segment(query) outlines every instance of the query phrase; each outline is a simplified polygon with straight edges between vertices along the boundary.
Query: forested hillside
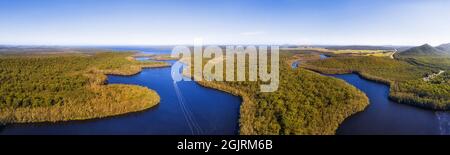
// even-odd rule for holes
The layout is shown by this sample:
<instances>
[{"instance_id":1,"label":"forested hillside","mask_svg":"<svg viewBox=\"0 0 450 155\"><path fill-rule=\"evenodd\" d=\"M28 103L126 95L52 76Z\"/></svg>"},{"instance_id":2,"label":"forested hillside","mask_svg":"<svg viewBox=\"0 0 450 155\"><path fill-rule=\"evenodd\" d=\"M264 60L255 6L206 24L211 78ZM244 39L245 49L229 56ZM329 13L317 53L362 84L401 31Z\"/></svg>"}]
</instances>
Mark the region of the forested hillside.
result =
<instances>
[{"instance_id":1,"label":"forested hillside","mask_svg":"<svg viewBox=\"0 0 450 155\"><path fill-rule=\"evenodd\" d=\"M446 44L439 45L437 48L436 46L436 48L446 52L449 54L450 54L450 43Z\"/></svg>"},{"instance_id":2,"label":"forested hillside","mask_svg":"<svg viewBox=\"0 0 450 155\"><path fill-rule=\"evenodd\" d=\"M411 48L405 51L400 52L396 54L399 57L419 56L442 56L447 54L445 52L441 50L431 46L427 44L424 45L420 46Z\"/></svg>"},{"instance_id":3,"label":"forested hillside","mask_svg":"<svg viewBox=\"0 0 450 155\"><path fill-rule=\"evenodd\" d=\"M421 46L412 48L405 51L396 53L395 56L396 59L408 62L414 65L419 66L435 69L446 70L450 70L450 51L446 51L449 49L447 49L448 45L445 44L437 47L437 48L431 46L427 44Z\"/></svg>"}]
</instances>

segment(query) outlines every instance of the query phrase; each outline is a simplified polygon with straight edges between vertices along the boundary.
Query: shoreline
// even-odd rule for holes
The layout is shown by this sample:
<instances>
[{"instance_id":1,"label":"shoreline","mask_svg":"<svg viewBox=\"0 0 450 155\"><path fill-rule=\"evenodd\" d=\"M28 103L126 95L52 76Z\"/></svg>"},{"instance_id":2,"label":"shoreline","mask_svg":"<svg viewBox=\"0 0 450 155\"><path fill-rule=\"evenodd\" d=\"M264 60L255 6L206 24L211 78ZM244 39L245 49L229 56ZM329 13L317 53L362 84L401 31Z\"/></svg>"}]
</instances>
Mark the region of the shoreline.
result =
<instances>
[{"instance_id":1,"label":"shoreline","mask_svg":"<svg viewBox=\"0 0 450 155\"><path fill-rule=\"evenodd\" d=\"M150 109L158 105L160 101L160 96L156 91L142 86L122 84L108 84L107 80L107 76L111 75L120 76L131 76L139 74L144 69L169 67L170 65L166 63L162 64L138 65L130 65L131 69L127 71L123 70L97 70L92 74L94 82L87 86L87 91L95 92L100 94L106 91L113 92L122 90L134 92L141 95L145 93L145 98L134 98L113 104L107 103L99 103L95 101L100 99L98 98L94 98L89 101L91 102L79 103L73 103L73 102L62 105L56 105L44 107L30 107L8 108L4 108L0 109L0 125L35 123L50 123L74 121L86 121L95 119L99 119L111 117L140 112ZM105 110L102 106L108 106Z\"/></svg>"},{"instance_id":2,"label":"shoreline","mask_svg":"<svg viewBox=\"0 0 450 155\"><path fill-rule=\"evenodd\" d=\"M404 99L401 98L395 99L396 98L391 90L392 85L396 85L394 84L397 82L388 80L378 77L372 76L368 74L366 74L360 71L348 71L336 69L329 69L331 70L325 69L320 69L316 67L308 65L307 66L303 65L299 67L301 67L305 69L310 70L317 73L326 75L329 74L339 75L348 74L355 74L362 78L363 79L378 83L383 84L389 87L390 88L389 93L389 100L390 100L398 104L402 104L409 105L414 107L432 111L437 111L444 112L448 111L448 109L441 107L437 107L433 105L416 104L414 103L403 102L400 100L409 100L408 98Z\"/></svg>"},{"instance_id":3,"label":"shoreline","mask_svg":"<svg viewBox=\"0 0 450 155\"><path fill-rule=\"evenodd\" d=\"M242 100L240 107L239 120L239 130L238 135L256 135L251 123L255 119L248 114L256 110L254 103L246 92L212 81L204 81L206 80L198 81L193 80L197 83L203 87L209 88L228 93L232 94L232 95L240 97ZM353 87L362 93L365 97L366 105L361 109L355 110L357 111L347 116L341 120L333 131L333 133L325 134L323 135L335 135L340 125L348 118L354 115L364 111L369 105L369 100L366 94L352 85L343 80L339 79L348 86ZM188 77L192 79L195 79L194 75L190 76L189 73L183 72L183 75ZM312 72L317 74L317 72L306 70Z\"/></svg>"},{"instance_id":4,"label":"shoreline","mask_svg":"<svg viewBox=\"0 0 450 155\"><path fill-rule=\"evenodd\" d=\"M220 84L212 82L200 81L195 81L196 83L205 88L208 88L216 90L230 94L237 97L241 98L242 102L240 103L239 110L239 119L238 124L239 122L239 128L238 135L255 135L250 133L253 132L252 126L247 126L247 125L242 118L242 116L248 116L246 115L241 115L246 113L248 113L247 112L244 107L248 106L252 106L251 104L253 103L250 98L249 95L244 92L242 92L237 89L229 87L224 86Z\"/></svg>"},{"instance_id":5,"label":"shoreline","mask_svg":"<svg viewBox=\"0 0 450 155\"><path fill-rule=\"evenodd\" d=\"M245 114L250 112L256 110L256 109L252 107L254 106L248 94L237 89L216 83L212 82L200 81L196 81L198 84L204 87L213 89L225 92L240 97L242 100L240 107L239 120L239 135L256 135L251 125L251 123L246 123L248 122L252 122L253 118L247 116L251 116L249 115L245 115ZM359 91L363 93L364 97L365 95L367 100L365 107L361 109L354 113L347 116L341 121L337 124L340 124L334 129L333 133L328 135L336 135L336 132L340 125L341 124L348 118L359 113L364 111L369 105L370 104L367 96L365 93L358 89ZM348 85L357 89L356 87L352 85L347 83L347 82L343 80L341 81ZM342 79L337 79L340 80Z\"/></svg>"},{"instance_id":6,"label":"shoreline","mask_svg":"<svg viewBox=\"0 0 450 155\"><path fill-rule=\"evenodd\" d=\"M225 86L220 84L213 81L204 81L206 80L198 81L194 80L196 79L195 75L190 75L192 74L186 71L191 71L189 70L184 70L183 68L182 75L185 77L189 78L194 82L202 87L212 89L230 94L237 97L241 98L242 102L240 103L239 110L239 118L238 122L239 126L238 135L253 135L250 133L254 131L253 130L251 126L247 126L247 125L241 117L243 113L247 113L248 112L242 109L246 109L242 107L247 106L251 106L250 104L252 103L250 98L248 94L239 90L235 88ZM191 61L189 60L180 60L180 62L187 61ZM243 115L246 116L248 115Z\"/></svg>"}]
</instances>

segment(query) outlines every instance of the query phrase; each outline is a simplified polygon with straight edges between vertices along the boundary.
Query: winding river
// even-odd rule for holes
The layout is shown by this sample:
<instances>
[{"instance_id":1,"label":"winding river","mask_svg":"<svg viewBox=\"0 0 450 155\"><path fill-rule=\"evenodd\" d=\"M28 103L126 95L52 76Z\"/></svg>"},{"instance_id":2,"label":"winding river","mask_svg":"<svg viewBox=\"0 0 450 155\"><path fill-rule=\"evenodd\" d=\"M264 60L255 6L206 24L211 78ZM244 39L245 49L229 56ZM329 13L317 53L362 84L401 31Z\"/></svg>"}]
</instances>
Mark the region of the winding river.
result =
<instances>
[{"instance_id":1,"label":"winding river","mask_svg":"<svg viewBox=\"0 0 450 155\"><path fill-rule=\"evenodd\" d=\"M141 112L112 117L107 118L82 121L75 121L52 123L11 124L0 128L0 134L13 135L38 135L42 134L49 135L62 135L121 134L131 135L136 134L163 135L234 135L238 133L239 106L240 108L241 98L216 90L202 87L193 81L185 81L174 83L171 76L171 67L165 68L144 69L141 73L133 76L108 76L108 82L111 84L128 84L144 86L157 91L161 98L161 101L159 105L148 110Z\"/></svg>"},{"instance_id":2,"label":"winding river","mask_svg":"<svg viewBox=\"0 0 450 155\"><path fill-rule=\"evenodd\" d=\"M121 134L180 135L200 135L204 134L211 135L231 135L238 134L239 107L241 102L241 98L216 90L202 87L193 81L186 81L174 83L171 77L171 67L165 68L145 69L139 74L132 76L108 76L108 82L112 84L128 84L144 86L157 91L161 97L161 101L159 105L148 110L141 112L107 118L82 121L74 121L55 123L14 124L0 127L0 134L15 135L27 134L36 135L42 134L49 135L60 135ZM344 80L364 92L370 100L370 104L365 110L346 119L337 130L337 134L341 135L408 134L430 135L450 134L450 114L446 112L438 112L422 109L407 105L399 104L389 100L389 86L364 79L355 74L345 74L343 75L326 75ZM300 62L296 61L291 67L297 68ZM327 59L326 55L321 55L321 59ZM146 58L141 58L140 61L146 61Z\"/></svg>"},{"instance_id":3,"label":"winding river","mask_svg":"<svg viewBox=\"0 0 450 155\"><path fill-rule=\"evenodd\" d=\"M390 100L389 99L389 86L365 79L356 74L345 74L341 75L325 75L341 79L354 86L365 93L368 96L370 104L365 110L348 118L341 124L336 132L339 135L433 135L450 134L450 114L447 112L438 112L430 110L427 110L404 104L399 104ZM291 65L296 68L297 68L300 62L298 60ZM322 53L319 59L325 59L330 58Z\"/></svg>"},{"instance_id":4,"label":"winding river","mask_svg":"<svg viewBox=\"0 0 450 155\"><path fill-rule=\"evenodd\" d=\"M449 134L449 115L445 112L436 112L431 110L427 110L408 105L397 103L389 100L389 86L364 79L356 74L345 74L343 75L329 75L346 81L347 83L351 84L362 91L368 96L370 103L368 107L362 112L356 114L346 119L340 126L337 131L337 134L346 135L357 135L361 134L366 135L368 134L373 135L399 135L397 134L406 135L432 135Z\"/></svg>"}]
</instances>

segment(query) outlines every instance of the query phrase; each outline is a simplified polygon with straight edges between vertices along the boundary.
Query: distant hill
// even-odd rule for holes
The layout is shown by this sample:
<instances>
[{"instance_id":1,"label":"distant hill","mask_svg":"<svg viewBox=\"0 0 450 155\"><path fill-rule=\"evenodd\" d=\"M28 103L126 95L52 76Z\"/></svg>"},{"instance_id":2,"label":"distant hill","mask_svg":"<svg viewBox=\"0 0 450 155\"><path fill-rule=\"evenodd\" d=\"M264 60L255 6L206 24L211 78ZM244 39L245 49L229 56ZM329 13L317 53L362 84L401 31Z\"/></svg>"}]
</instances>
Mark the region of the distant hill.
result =
<instances>
[{"instance_id":1,"label":"distant hill","mask_svg":"<svg viewBox=\"0 0 450 155\"><path fill-rule=\"evenodd\" d=\"M436 48L428 44L427 44L420 46L411 48L402 52L398 53L399 56L444 56L448 55L447 53L442 50Z\"/></svg>"},{"instance_id":2,"label":"distant hill","mask_svg":"<svg viewBox=\"0 0 450 155\"><path fill-rule=\"evenodd\" d=\"M450 43L446 44L443 44L439 46L435 47L438 49L444 51L448 53L450 53Z\"/></svg>"},{"instance_id":3,"label":"distant hill","mask_svg":"<svg viewBox=\"0 0 450 155\"><path fill-rule=\"evenodd\" d=\"M409 63L418 66L434 69L437 71L440 70L450 70L450 52L446 52L437 48L431 46L427 44L420 46L411 48L407 50L401 52L397 52L394 56L396 59L408 62Z\"/></svg>"}]
</instances>

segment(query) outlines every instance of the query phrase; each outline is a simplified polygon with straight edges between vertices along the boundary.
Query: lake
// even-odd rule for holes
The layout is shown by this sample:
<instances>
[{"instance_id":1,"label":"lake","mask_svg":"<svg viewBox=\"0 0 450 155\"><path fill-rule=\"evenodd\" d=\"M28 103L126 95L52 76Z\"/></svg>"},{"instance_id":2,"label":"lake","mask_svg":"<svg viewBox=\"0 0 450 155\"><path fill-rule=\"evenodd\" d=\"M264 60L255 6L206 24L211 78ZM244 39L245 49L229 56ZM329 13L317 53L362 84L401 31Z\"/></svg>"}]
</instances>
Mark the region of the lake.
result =
<instances>
[{"instance_id":1,"label":"lake","mask_svg":"<svg viewBox=\"0 0 450 155\"><path fill-rule=\"evenodd\" d=\"M141 112L106 118L82 121L75 121L52 123L11 124L0 128L0 134L11 135L18 135L27 134L38 135L42 134L47 135L63 135L120 134L133 135L137 134L160 135L233 135L238 134L239 127L238 123L241 98L216 90L202 87L193 81L185 81L174 83L171 76L171 67L165 68L145 69L140 73L133 76L108 76L108 82L111 84L127 84L144 86L154 90L161 96L161 102L157 106L145 111Z\"/></svg>"}]
</instances>

